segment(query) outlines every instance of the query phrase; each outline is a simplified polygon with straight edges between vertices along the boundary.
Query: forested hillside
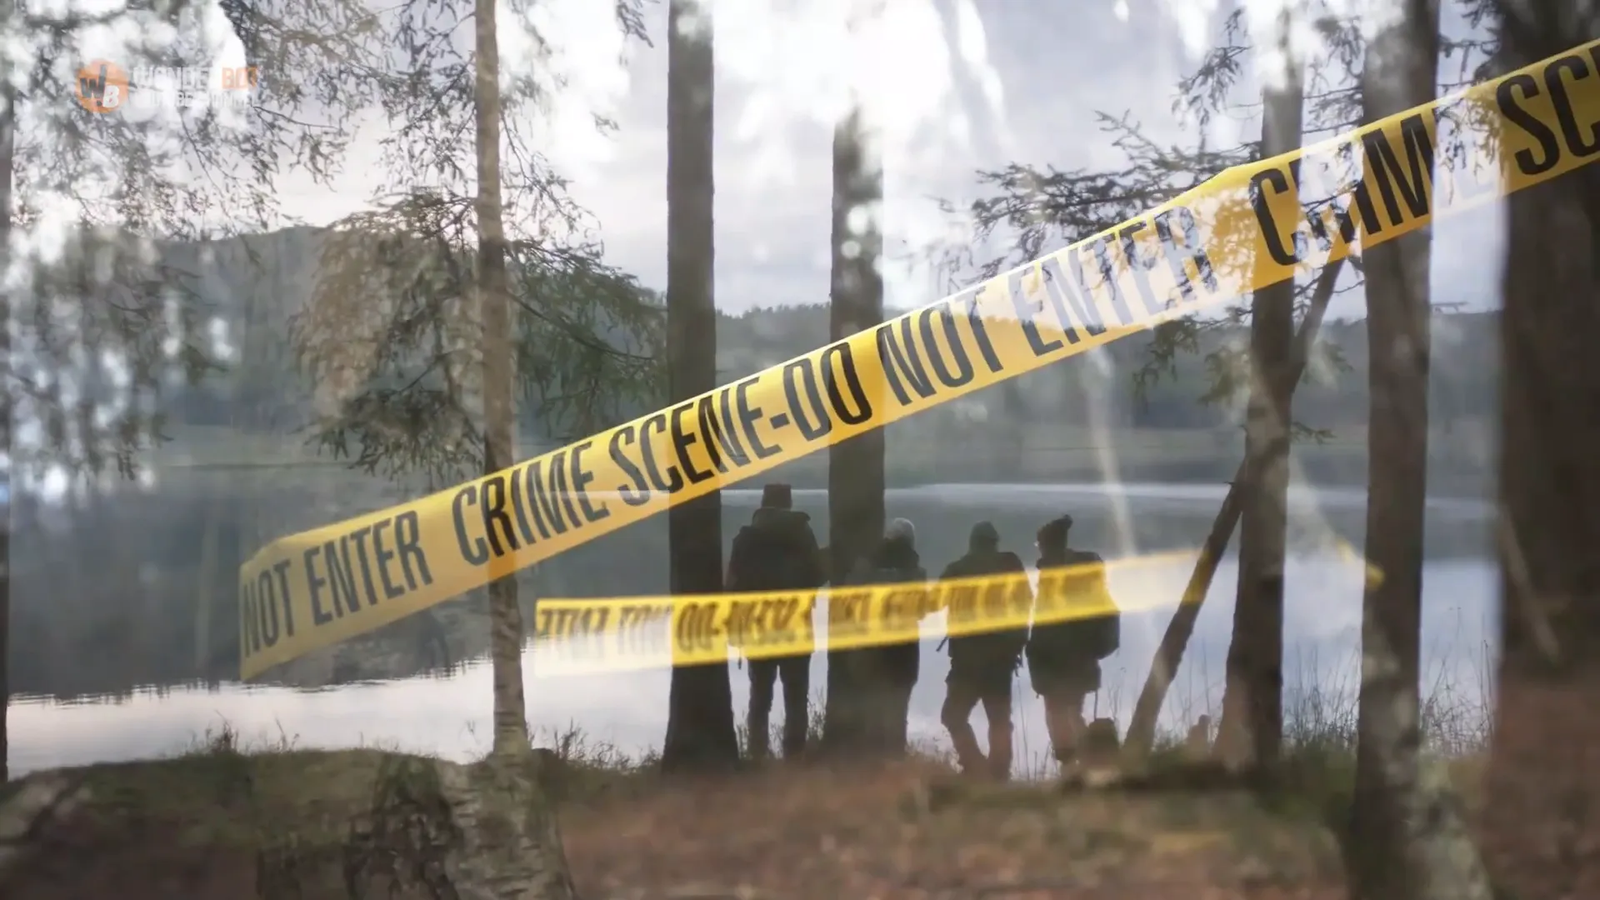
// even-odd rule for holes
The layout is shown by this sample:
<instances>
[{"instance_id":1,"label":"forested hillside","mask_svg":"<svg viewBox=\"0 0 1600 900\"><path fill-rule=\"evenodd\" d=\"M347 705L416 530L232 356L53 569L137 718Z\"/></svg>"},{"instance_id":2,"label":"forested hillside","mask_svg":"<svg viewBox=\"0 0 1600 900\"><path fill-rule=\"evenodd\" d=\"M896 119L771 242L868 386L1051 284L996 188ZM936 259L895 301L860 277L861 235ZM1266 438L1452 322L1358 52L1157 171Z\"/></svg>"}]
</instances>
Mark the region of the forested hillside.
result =
<instances>
[{"instance_id":1,"label":"forested hillside","mask_svg":"<svg viewBox=\"0 0 1600 900\"><path fill-rule=\"evenodd\" d=\"M166 249L173 270L193 272L195 294L211 313L226 322L230 342L240 350L230 369L172 397L174 421L181 423L286 433L307 422L315 405L316 390L296 368L289 323L315 293L325 230L300 228L205 246L171 245ZM1193 348L1177 354L1171 370L1158 371L1142 393L1135 389L1136 374L1151 365L1153 334L1130 337L1088 358L1075 359L980 393L974 401L931 411L921 418L966 420L981 405L985 430L993 435L1024 431L1043 424L1153 429L1226 429L1238 420L1241 402L1214 398L1219 375L1237 370L1248 327L1218 327L1200 332ZM1497 372L1494 313L1439 313L1435 328L1433 415L1441 429L1491 413ZM1332 321L1323 328L1322 352L1295 398L1296 417L1305 425L1343 439L1364 425L1367 410L1365 321ZM718 369L725 381L817 348L827 341L827 308L821 297L815 306L760 308L718 318ZM525 397L519 410L525 434L556 439L569 431L567 417L545 414L538 397ZM606 336L614 347L637 349L648 336L614 325ZM637 399L623 404L616 415L647 412L655 404ZM640 286L640 297L656 304L657 296ZM723 297L723 308L738 306L739 298Z\"/></svg>"}]
</instances>

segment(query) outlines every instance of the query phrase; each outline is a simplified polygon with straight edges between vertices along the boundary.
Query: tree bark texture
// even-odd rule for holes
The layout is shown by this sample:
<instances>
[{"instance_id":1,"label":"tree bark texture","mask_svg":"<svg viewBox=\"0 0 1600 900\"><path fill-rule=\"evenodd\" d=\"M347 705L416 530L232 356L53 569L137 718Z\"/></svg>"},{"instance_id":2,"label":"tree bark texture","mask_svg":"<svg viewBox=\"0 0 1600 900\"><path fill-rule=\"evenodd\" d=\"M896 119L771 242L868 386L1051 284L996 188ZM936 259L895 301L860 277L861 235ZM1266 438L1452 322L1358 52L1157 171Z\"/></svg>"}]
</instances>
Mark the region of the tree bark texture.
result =
<instances>
[{"instance_id":1,"label":"tree bark texture","mask_svg":"<svg viewBox=\"0 0 1600 900\"><path fill-rule=\"evenodd\" d=\"M859 106L836 126L833 138L830 321L830 338L836 341L883 321L883 280L879 267L883 245L877 218L883 195L882 170ZM829 564L835 586L846 579L879 542L885 526L885 432L880 428L832 445L828 449ZM853 752L869 748L872 731L872 714L861 701L867 686L858 680L869 673L875 649L829 652L823 742L828 752Z\"/></svg>"},{"instance_id":2,"label":"tree bark texture","mask_svg":"<svg viewBox=\"0 0 1600 900\"><path fill-rule=\"evenodd\" d=\"M669 7L668 82L668 374L670 398L675 403L716 388L716 316L714 290L714 50L709 6L693 0L671 0ZM665 771L732 769L739 762L728 663L672 669L668 724L661 765ZM670 581L673 595L714 593L722 591L721 496L717 491L669 509Z\"/></svg>"},{"instance_id":3,"label":"tree bark texture","mask_svg":"<svg viewBox=\"0 0 1600 900\"><path fill-rule=\"evenodd\" d=\"M1235 769L1272 764L1279 755L1282 733L1282 689L1284 570L1286 545L1292 384L1283 377L1290 364L1294 334L1294 283L1287 280L1257 291L1253 297L1250 353L1252 384L1247 411L1245 480L1241 492L1240 569L1217 750L1221 759ZM1277 81L1264 86L1263 158L1297 149L1301 144L1304 96L1302 63L1291 52L1288 38L1290 23L1287 10L1281 14L1272 40L1285 62Z\"/></svg>"},{"instance_id":4,"label":"tree bark texture","mask_svg":"<svg viewBox=\"0 0 1600 900\"><path fill-rule=\"evenodd\" d=\"M4 516L0 518L0 785L8 780L9 637L10 613L10 552L12 515L15 499L12 493L12 479L9 470L6 475L6 498ZM0 273L9 270L12 221L12 189L15 161L15 90L8 76L0 87L0 157ZM6 380L0 386L0 446L9 458L12 446L13 403L11 377L11 304L8 292L0 291L0 368L0 375Z\"/></svg>"},{"instance_id":5,"label":"tree bark texture","mask_svg":"<svg viewBox=\"0 0 1600 900\"><path fill-rule=\"evenodd\" d=\"M554 806L541 783L538 758L525 748L521 755L497 754L469 768L441 767L442 787L460 838L459 850L447 856L445 870L458 900L577 900L579 895L564 856L563 843Z\"/></svg>"},{"instance_id":6,"label":"tree bark texture","mask_svg":"<svg viewBox=\"0 0 1600 900\"><path fill-rule=\"evenodd\" d=\"M371 785L370 810L352 820L343 847L338 850L348 898L358 900L412 896L457 900L570 900L578 895L562 856L549 850L562 844L546 786L554 773L542 768L541 755L526 751L521 754L494 754L472 766L399 755L384 758ZM263 900L307 897L300 874L322 860L304 858L309 845L293 838L269 843L258 856L257 892ZM327 849L319 845L312 853L326 855Z\"/></svg>"},{"instance_id":7,"label":"tree bark texture","mask_svg":"<svg viewBox=\"0 0 1600 900\"><path fill-rule=\"evenodd\" d=\"M1489 883L1441 764L1424 760L1421 753L1420 652L1429 423L1428 392L1431 347L1430 230L1423 229L1363 250L1368 312L1370 425L1366 559L1383 577L1368 580L1363 598L1362 667L1355 785L1348 848L1351 894L1369 900L1404 897L1420 900L1490 900ZM1401 0L1397 16L1375 35L1367 47L1362 83L1365 121L1372 122L1431 100L1437 95L1439 0Z\"/></svg>"},{"instance_id":8,"label":"tree bark texture","mask_svg":"<svg viewBox=\"0 0 1600 900\"><path fill-rule=\"evenodd\" d=\"M1497 702L1481 827L1484 855L1497 887L1518 900L1600 897L1600 637L1600 403L1600 177L1600 170L1592 165L1507 198L1506 261L1503 276L1500 496L1498 538L1502 577L1502 639ZM1574 0L1501 0L1502 70L1514 69L1600 36L1600 9Z\"/></svg>"},{"instance_id":9,"label":"tree bark texture","mask_svg":"<svg viewBox=\"0 0 1600 900\"><path fill-rule=\"evenodd\" d=\"M1166 628L1134 710L1124 748L1132 759L1146 756L1153 750L1161 709L1183 657L1218 567L1240 518L1240 499L1243 486L1251 481L1245 460L1241 461L1222 504L1217 513L1185 588L1181 603ZM1319 275L1307 312L1296 333L1290 362L1283 376L1290 396L1302 378L1323 319L1346 260L1340 259L1327 264Z\"/></svg>"},{"instance_id":10,"label":"tree bark texture","mask_svg":"<svg viewBox=\"0 0 1600 900\"><path fill-rule=\"evenodd\" d=\"M511 315L500 170L500 122L499 63L494 3L489 0L476 0L476 134L478 190L475 207L479 229L478 282L483 361L484 471L487 475L513 465L515 451L513 394L514 362L510 340ZM513 560L492 560L489 596L494 703L494 752L519 752L528 748L521 655L523 628Z\"/></svg>"},{"instance_id":11,"label":"tree bark texture","mask_svg":"<svg viewBox=\"0 0 1600 900\"><path fill-rule=\"evenodd\" d=\"M455 889L461 897L476 900L575 900L577 895L568 870L554 812L535 777L536 765L528 739L521 655L523 627L512 560L491 561L490 609L494 739L489 758L474 768L474 778L451 792L465 843L463 852L453 860ZM498 472L514 463L513 355L510 340L511 320L500 170L501 110L495 0L475 0L475 106L478 191L475 206L479 232L478 293L483 359L483 401L485 425L484 472Z\"/></svg>"}]
</instances>

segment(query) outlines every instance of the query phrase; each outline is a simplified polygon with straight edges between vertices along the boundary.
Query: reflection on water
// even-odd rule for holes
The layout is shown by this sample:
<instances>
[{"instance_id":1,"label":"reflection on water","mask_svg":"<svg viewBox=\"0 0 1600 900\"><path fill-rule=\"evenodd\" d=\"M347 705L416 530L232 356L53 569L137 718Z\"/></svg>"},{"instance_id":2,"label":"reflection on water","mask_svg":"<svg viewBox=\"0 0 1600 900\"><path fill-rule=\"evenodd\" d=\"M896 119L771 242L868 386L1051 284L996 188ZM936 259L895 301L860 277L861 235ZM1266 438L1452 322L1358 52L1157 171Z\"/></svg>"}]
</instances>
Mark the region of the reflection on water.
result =
<instances>
[{"instance_id":1,"label":"reflection on water","mask_svg":"<svg viewBox=\"0 0 1600 900\"><path fill-rule=\"evenodd\" d=\"M350 685L316 691L228 686L141 693L115 702L59 702L18 697L10 708L12 772L160 756L182 750L225 722L249 742L293 741L300 747L386 746L461 760L485 753L490 745L490 678L487 664L479 661L449 675ZM1354 710L1362 570L1355 560L1316 557L1292 560L1288 572L1286 692L1293 710L1296 693L1316 689ZM1493 661L1489 655L1496 631L1493 566L1481 560L1432 562L1425 573L1424 688L1431 691L1451 690L1467 703L1482 703ZM547 740L550 732L576 725L591 741L605 741L633 754L658 745L665 731L669 672L661 670L529 681L529 723ZM1164 713L1170 726L1186 723L1219 700L1237 572L1235 561L1222 565ZM1127 719L1172 608L1166 607L1125 615L1122 650L1106 662L1105 689L1093 700L1100 714ZM912 734L944 743L938 716L948 664L943 653L934 652L943 624L936 616L926 626L921 677L912 702ZM1179 597L1193 561L1181 558L1167 565L1127 570L1114 576L1113 589L1131 607L1141 595ZM1046 756L1042 710L1023 673L1016 683L1019 764L1035 769ZM743 670L734 669L734 696L741 718L748 691ZM818 654L812 667L814 691L825 683L825 660Z\"/></svg>"},{"instance_id":2,"label":"reflection on water","mask_svg":"<svg viewBox=\"0 0 1600 900\"><path fill-rule=\"evenodd\" d=\"M15 691L60 697L110 694L136 685L229 680L238 672L237 572L239 564L271 537L331 522L415 495L406 486L327 467L223 478L210 471L166 475L154 494L125 490L19 521L13 585L11 683ZM1063 512L1074 515L1073 544L1114 557L1196 548L1210 528L1226 484L1090 483L1086 484L935 484L887 490L887 512L914 520L924 565L935 572L965 551L970 527L979 518L993 521L1007 546L1027 555L1036 528ZM656 516L591 541L518 574L525 596L605 597L658 595L669 591L667 519ZM419 674L441 659L416 617L328 652L311 654L267 676L285 685L314 686L359 679L391 679ZM1291 532L1299 549L1326 543L1329 531L1360 546L1365 522L1363 491L1301 484L1290 493ZM1477 558L1489 552L1487 508L1479 501L1432 497L1429 502L1426 559ZM452 660L465 660L487 651L481 591L433 609ZM759 487L722 491L724 552L758 503ZM809 513L824 544L830 527L825 490L796 490L795 507Z\"/></svg>"}]
</instances>

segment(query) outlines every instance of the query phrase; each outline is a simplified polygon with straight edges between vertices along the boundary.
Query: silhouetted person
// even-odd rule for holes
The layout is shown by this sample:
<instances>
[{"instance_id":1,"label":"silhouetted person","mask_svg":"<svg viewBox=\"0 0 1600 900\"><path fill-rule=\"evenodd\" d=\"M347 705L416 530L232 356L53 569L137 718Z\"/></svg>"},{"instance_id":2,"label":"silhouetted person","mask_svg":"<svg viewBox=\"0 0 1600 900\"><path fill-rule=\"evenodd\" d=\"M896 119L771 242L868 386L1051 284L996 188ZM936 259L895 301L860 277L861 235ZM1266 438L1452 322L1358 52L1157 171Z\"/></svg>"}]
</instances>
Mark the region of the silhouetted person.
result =
<instances>
[{"instance_id":1,"label":"silhouetted person","mask_svg":"<svg viewBox=\"0 0 1600 900\"><path fill-rule=\"evenodd\" d=\"M963 772L1004 780L1009 777L1012 754L1012 679L1020 663L1027 637L1026 627L953 636L947 641L951 663L947 681L947 694L940 719L949 732ZM968 553L945 568L942 581L994 575L1026 575L1024 563L1015 553L999 550L999 532L987 521L975 524L970 536ZM981 703L988 723L989 755L984 757L969 720L975 707ZM982 607L982 593L973 598Z\"/></svg>"},{"instance_id":2,"label":"silhouetted person","mask_svg":"<svg viewBox=\"0 0 1600 900\"><path fill-rule=\"evenodd\" d=\"M867 705L868 727L875 739L871 742L880 750L895 755L905 753L910 700L919 673L920 653L919 636L907 641L864 650L852 655L852 660L861 676L858 682L869 697ZM851 581L857 585L913 583L926 584L927 578L915 546L915 527L908 519L898 518L889 523L882 540L872 554L860 565Z\"/></svg>"},{"instance_id":3,"label":"silhouetted person","mask_svg":"<svg viewBox=\"0 0 1600 900\"><path fill-rule=\"evenodd\" d=\"M769 484L764 487L761 505L753 514L751 524L742 528L733 540L726 585L729 592L800 590L810 592L803 615L809 617L815 601L814 591L824 583L824 565L808 514L792 509L792 492L788 484ZM785 711L782 747L785 758L795 757L804 752L809 722L809 676L811 647L800 655L748 660L750 693L747 723L752 758L761 759L769 754L769 722L776 680L782 679Z\"/></svg>"},{"instance_id":4,"label":"silhouetted person","mask_svg":"<svg viewBox=\"0 0 1600 900\"><path fill-rule=\"evenodd\" d=\"M1095 553L1068 549L1068 537L1072 522L1071 516L1063 516L1046 524L1038 531L1040 582L1035 619L1025 652L1033 688L1044 701L1046 721L1054 756L1067 773L1078 760L1087 725L1083 713L1084 700L1101 687L1101 660L1115 652L1119 644L1120 620L1117 614L1093 617L1073 617L1064 621L1040 623L1036 612L1050 600L1057 606L1104 605L1110 598L1103 559ZM1049 571L1068 567L1067 574Z\"/></svg>"}]
</instances>

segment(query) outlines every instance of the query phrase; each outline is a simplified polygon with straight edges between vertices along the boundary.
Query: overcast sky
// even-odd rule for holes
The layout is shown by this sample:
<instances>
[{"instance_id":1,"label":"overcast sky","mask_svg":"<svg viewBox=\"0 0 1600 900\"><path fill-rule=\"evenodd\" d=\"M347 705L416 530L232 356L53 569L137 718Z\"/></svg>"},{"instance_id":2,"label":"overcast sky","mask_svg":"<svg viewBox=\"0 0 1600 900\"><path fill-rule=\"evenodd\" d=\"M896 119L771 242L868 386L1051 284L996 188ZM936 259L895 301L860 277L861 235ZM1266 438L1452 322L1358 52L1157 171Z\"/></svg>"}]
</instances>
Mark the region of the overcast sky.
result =
<instances>
[{"instance_id":1,"label":"overcast sky","mask_svg":"<svg viewBox=\"0 0 1600 900\"><path fill-rule=\"evenodd\" d=\"M1170 107L1177 81L1217 39L1232 0L887 0L885 19L846 47L842 28L851 0L717 0L716 302L731 313L755 306L823 302L827 299L831 124L853 65L886 137L886 242L891 259L903 259L950 229L934 199L964 202L975 196L975 170L1014 161L1068 167L1117 164L1121 156L1094 124L1095 111L1130 112L1155 137L1193 146L1199 132L1181 129ZM624 49L606 0L538 0L533 9L557 53L548 63L570 82L538 129L553 164L573 181L572 192L600 221L608 259L657 289L665 286L666 3L653 3L647 24L656 47ZM1498 208L1473 211L1436 228L1436 297L1481 307L1495 302L1500 218ZM292 171L279 182L286 215L322 225L362 208L383 175L359 162L382 134L375 125L364 136L338 190L329 190ZM887 302L893 306L923 305L940 293L928 268L890 267ZM1259 122L1237 116L1216 121L1214 140L1232 142L1258 133ZM513 27L501 27L508 66L525 57ZM611 136L598 136L588 122L595 111L608 113L620 126ZM1337 317L1361 314L1360 295L1348 295L1332 311ZM1454 36L1466 31L1453 4L1447 1L1444 30ZM1260 96L1248 73L1237 91L1242 100ZM1282 0L1247 0L1256 16ZM243 53L226 40L216 45L219 58ZM1344 7L1374 0L1327 0Z\"/></svg>"}]
</instances>

